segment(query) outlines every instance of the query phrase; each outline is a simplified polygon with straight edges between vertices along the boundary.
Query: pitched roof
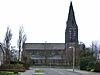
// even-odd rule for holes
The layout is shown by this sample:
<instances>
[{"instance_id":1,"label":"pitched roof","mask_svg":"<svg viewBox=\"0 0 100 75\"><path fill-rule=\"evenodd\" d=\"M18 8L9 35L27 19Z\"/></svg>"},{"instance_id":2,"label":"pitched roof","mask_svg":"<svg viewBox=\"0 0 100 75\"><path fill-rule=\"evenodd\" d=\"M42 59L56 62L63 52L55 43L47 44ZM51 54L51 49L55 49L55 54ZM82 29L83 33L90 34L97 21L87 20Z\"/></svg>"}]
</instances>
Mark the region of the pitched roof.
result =
<instances>
[{"instance_id":1,"label":"pitched roof","mask_svg":"<svg viewBox=\"0 0 100 75\"><path fill-rule=\"evenodd\" d=\"M45 49L50 50L64 50L65 48L65 44L63 43L26 43L25 45L25 49L28 50L47 50Z\"/></svg>"},{"instance_id":2,"label":"pitched roof","mask_svg":"<svg viewBox=\"0 0 100 75\"><path fill-rule=\"evenodd\" d=\"M34 55L30 58L33 59L46 59L45 57L41 56ZM56 56L48 57L47 58L50 59L62 59L60 55L54 55Z\"/></svg>"}]
</instances>

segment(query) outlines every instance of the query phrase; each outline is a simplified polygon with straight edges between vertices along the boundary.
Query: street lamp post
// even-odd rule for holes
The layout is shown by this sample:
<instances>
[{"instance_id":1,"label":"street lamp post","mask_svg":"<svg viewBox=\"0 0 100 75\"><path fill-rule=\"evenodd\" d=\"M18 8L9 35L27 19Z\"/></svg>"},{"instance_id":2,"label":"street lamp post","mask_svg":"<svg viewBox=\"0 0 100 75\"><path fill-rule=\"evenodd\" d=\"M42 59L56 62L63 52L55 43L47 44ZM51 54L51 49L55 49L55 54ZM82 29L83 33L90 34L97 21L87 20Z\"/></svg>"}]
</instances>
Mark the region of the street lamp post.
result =
<instances>
[{"instance_id":1,"label":"street lamp post","mask_svg":"<svg viewBox=\"0 0 100 75\"><path fill-rule=\"evenodd\" d=\"M68 47L73 49L73 71L74 73L75 65L75 47L73 46Z\"/></svg>"}]
</instances>

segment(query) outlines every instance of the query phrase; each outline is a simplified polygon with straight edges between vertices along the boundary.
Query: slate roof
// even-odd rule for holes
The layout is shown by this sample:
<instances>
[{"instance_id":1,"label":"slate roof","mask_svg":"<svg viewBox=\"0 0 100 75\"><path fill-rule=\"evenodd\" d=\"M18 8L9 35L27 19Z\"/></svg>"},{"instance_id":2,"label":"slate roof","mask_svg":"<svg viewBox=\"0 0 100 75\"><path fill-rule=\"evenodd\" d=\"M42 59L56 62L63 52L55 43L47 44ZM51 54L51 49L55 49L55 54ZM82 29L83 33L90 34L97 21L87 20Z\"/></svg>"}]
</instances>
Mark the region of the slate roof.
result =
<instances>
[{"instance_id":1,"label":"slate roof","mask_svg":"<svg viewBox=\"0 0 100 75\"><path fill-rule=\"evenodd\" d=\"M44 49L51 50L64 50L65 48L65 43L25 43L25 50L46 50Z\"/></svg>"},{"instance_id":2,"label":"slate roof","mask_svg":"<svg viewBox=\"0 0 100 75\"><path fill-rule=\"evenodd\" d=\"M47 59L62 59L60 55L55 55L57 56L47 57ZM31 59L45 59L45 57L38 56L34 55L36 56L32 56Z\"/></svg>"}]
</instances>

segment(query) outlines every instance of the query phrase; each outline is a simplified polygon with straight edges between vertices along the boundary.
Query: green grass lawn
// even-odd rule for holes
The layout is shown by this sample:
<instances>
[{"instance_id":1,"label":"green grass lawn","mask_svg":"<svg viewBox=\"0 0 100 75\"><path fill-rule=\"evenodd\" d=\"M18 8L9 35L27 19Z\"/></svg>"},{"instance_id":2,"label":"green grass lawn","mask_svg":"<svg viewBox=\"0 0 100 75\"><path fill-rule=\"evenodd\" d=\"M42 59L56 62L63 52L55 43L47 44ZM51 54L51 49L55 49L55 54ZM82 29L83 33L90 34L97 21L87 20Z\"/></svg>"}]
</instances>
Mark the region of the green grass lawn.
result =
<instances>
[{"instance_id":1,"label":"green grass lawn","mask_svg":"<svg viewBox=\"0 0 100 75\"><path fill-rule=\"evenodd\" d=\"M36 73L40 73L45 71L44 70L35 70Z\"/></svg>"},{"instance_id":2,"label":"green grass lawn","mask_svg":"<svg viewBox=\"0 0 100 75\"><path fill-rule=\"evenodd\" d=\"M32 75L44 75L44 70L35 70L34 74Z\"/></svg>"},{"instance_id":3,"label":"green grass lawn","mask_svg":"<svg viewBox=\"0 0 100 75\"><path fill-rule=\"evenodd\" d=\"M0 75L17 75L19 74L15 74L12 72L0 71Z\"/></svg>"}]
</instances>

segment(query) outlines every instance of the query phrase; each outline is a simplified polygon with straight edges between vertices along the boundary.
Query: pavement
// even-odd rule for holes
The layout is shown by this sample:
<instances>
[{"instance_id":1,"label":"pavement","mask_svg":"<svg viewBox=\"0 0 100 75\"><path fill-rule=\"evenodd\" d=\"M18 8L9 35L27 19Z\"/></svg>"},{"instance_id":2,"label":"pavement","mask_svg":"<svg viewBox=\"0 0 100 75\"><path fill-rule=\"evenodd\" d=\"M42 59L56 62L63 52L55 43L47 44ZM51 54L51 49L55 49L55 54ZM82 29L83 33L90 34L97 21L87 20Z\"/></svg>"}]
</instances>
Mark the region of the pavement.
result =
<instances>
[{"instance_id":1,"label":"pavement","mask_svg":"<svg viewBox=\"0 0 100 75\"><path fill-rule=\"evenodd\" d=\"M62 75L84 75L82 74L78 73L66 70L67 69L61 69L51 68L49 71L56 73L54 74L51 73L51 75L59 75L57 74ZM50 75L50 74L49 73L49 75Z\"/></svg>"},{"instance_id":2,"label":"pavement","mask_svg":"<svg viewBox=\"0 0 100 75\"><path fill-rule=\"evenodd\" d=\"M92 72L86 71L75 69L73 73L73 69L63 69L49 68L32 68L29 70L24 71L26 72L19 72L19 75L32 75L35 69L40 69L45 70L45 75L100 75L100 73Z\"/></svg>"},{"instance_id":3,"label":"pavement","mask_svg":"<svg viewBox=\"0 0 100 75\"><path fill-rule=\"evenodd\" d=\"M74 72L75 72L85 75L100 75L100 73L94 72L86 71L75 69ZM73 72L73 70L74 69L67 69L65 70Z\"/></svg>"},{"instance_id":4,"label":"pavement","mask_svg":"<svg viewBox=\"0 0 100 75\"><path fill-rule=\"evenodd\" d=\"M32 75L33 74L33 70L31 69L29 70L24 71L26 72L19 72L19 75Z\"/></svg>"}]
</instances>

